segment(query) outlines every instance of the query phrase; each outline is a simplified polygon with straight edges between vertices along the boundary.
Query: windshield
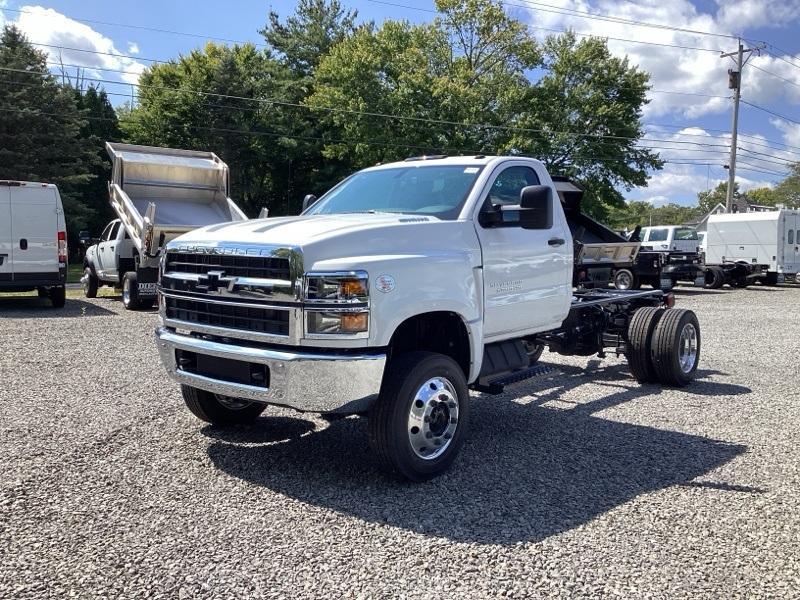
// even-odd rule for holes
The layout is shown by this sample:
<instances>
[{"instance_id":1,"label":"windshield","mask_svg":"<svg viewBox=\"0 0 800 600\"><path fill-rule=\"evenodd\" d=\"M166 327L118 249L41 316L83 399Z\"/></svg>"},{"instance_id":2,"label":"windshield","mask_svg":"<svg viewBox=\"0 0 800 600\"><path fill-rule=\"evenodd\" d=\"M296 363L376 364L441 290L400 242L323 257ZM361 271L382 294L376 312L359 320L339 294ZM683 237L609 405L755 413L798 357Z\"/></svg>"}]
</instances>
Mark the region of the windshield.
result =
<instances>
[{"instance_id":1,"label":"windshield","mask_svg":"<svg viewBox=\"0 0 800 600\"><path fill-rule=\"evenodd\" d=\"M483 167L460 165L425 165L363 171L354 174L327 193L304 214L330 214L374 212L432 215L442 219L452 220L457 218L466 199Z\"/></svg>"},{"instance_id":2,"label":"windshield","mask_svg":"<svg viewBox=\"0 0 800 600\"><path fill-rule=\"evenodd\" d=\"M680 228L675 230L674 240L698 240L698 236L696 230L689 228Z\"/></svg>"}]
</instances>

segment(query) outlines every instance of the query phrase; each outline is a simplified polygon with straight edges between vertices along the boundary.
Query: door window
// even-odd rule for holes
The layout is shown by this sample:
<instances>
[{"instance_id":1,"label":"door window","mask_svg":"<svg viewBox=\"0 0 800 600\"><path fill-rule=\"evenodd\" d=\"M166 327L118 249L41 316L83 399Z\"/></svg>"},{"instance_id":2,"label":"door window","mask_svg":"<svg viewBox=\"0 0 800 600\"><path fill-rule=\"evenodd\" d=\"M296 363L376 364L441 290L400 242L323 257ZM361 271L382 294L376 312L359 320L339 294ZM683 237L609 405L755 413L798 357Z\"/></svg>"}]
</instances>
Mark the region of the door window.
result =
<instances>
[{"instance_id":1,"label":"door window","mask_svg":"<svg viewBox=\"0 0 800 600\"><path fill-rule=\"evenodd\" d=\"M654 241L667 241L668 237L668 229L651 229L649 233L647 241L651 242Z\"/></svg>"},{"instance_id":2,"label":"door window","mask_svg":"<svg viewBox=\"0 0 800 600\"><path fill-rule=\"evenodd\" d=\"M539 185L540 181L536 173L532 168L523 166L514 166L506 169L497 176L492 185L485 200L483 210L492 210L496 207L511 206L518 206L520 202L520 195L523 188L533 185ZM502 226L512 226L519 224L519 210L512 210L501 211Z\"/></svg>"},{"instance_id":3,"label":"door window","mask_svg":"<svg viewBox=\"0 0 800 600\"><path fill-rule=\"evenodd\" d=\"M787 242L790 246L794 244L794 230L790 229L791 230L788 230L787 238Z\"/></svg>"},{"instance_id":4,"label":"door window","mask_svg":"<svg viewBox=\"0 0 800 600\"><path fill-rule=\"evenodd\" d=\"M111 225L111 229L108 232L108 236L102 240L104 241L116 240L120 225L120 221L116 221Z\"/></svg>"}]
</instances>

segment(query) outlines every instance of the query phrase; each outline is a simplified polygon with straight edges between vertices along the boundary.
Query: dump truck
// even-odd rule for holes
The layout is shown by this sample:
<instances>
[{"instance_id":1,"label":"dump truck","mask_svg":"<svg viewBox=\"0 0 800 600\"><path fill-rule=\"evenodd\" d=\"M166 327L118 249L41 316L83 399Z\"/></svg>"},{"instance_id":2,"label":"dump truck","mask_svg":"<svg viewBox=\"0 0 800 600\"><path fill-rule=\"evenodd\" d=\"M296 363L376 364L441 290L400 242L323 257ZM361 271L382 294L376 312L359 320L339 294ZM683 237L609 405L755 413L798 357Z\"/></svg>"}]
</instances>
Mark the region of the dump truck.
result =
<instances>
[{"instance_id":1,"label":"dump truck","mask_svg":"<svg viewBox=\"0 0 800 600\"><path fill-rule=\"evenodd\" d=\"M111 179L108 186L110 203L118 218L109 223L100 237L86 250L82 283L86 298L96 297L99 286L110 285L121 289L124 306L129 309L148 308L155 304L159 262L164 245L173 239L197 228L227 222L248 220L246 216L230 197L230 178L228 166L212 152L153 147L108 142L105 146L113 164Z\"/></svg>"}]
</instances>

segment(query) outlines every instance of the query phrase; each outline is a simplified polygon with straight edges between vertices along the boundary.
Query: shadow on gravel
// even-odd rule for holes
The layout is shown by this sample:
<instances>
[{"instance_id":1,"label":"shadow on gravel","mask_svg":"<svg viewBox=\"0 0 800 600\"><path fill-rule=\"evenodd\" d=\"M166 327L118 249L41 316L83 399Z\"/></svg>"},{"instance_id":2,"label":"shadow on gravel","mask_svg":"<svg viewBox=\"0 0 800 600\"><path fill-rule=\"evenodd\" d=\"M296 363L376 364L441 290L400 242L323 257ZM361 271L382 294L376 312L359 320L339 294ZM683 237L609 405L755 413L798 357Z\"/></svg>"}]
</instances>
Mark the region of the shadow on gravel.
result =
<instances>
[{"instance_id":1,"label":"shadow on gravel","mask_svg":"<svg viewBox=\"0 0 800 600\"><path fill-rule=\"evenodd\" d=\"M17 296L15 297L0 297L0 318L60 318L106 316L117 315L115 312L81 299L67 298L65 306L61 308L53 308L49 300L31 296L24 297Z\"/></svg>"},{"instance_id":2,"label":"shadow on gravel","mask_svg":"<svg viewBox=\"0 0 800 600\"><path fill-rule=\"evenodd\" d=\"M470 438L450 472L426 484L406 484L380 474L366 443L366 420L357 418L342 419L315 433L287 437L288 419L262 418L255 430L204 430L215 438L207 453L221 471L296 499L362 519L452 540L485 544L507 544L540 540L578 526L642 494L677 485L686 485L743 453L746 447L672 431L612 421L594 416L596 412L660 391L655 387L638 387L627 377L624 365L610 367L586 377L587 369L558 367L564 372L556 378L523 386L517 392L534 399L527 404L515 403L510 395L473 399ZM541 406L571 388L597 382L609 388L607 394L563 410ZM723 396L749 393L749 388L702 380L687 390L698 395ZM307 422L297 418L297 431L312 431ZM270 428L278 429L278 435L269 434Z\"/></svg>"}]
</instances>

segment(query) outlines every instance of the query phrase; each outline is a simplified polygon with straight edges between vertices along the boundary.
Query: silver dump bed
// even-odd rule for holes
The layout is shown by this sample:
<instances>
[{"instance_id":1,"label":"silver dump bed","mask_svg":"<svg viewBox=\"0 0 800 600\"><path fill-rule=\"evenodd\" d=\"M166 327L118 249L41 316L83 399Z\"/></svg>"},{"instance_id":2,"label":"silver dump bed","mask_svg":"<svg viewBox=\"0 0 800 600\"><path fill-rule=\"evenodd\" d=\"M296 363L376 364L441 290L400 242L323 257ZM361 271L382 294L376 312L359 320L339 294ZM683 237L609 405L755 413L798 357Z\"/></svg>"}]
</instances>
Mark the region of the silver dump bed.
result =
<instances>
[{"instance_id":1,"label":"silver dump bed","mask_svg":"<svg viewBox=\"0 0 800 600\"><path fill-rule=\"evenodd\" d=\"M622 266L635 264L641 244L637 242L632 242L593 219L581 211L581 203L583 195L583 191L581 187L565 178L556 176L553 181L565 212L566 219L574 240L578 242L575 249L575 261L576 265L595 266Z\"/></svg>"},{"instance_id":2,"label":"silver dump bed","mask_svg":"<svg viewBox=\"0 0 800 600\"><path fill-rule=\"evenodd\" d=\"M229 197L229 171L227 165L211 152L183 150L106 142L106 149L113 162L112 178L109 184L110 202L136 245L141 257L155 258L165 243L178 236L199 227L225 222L247 220L246 216Z\"/></svg>"}]
</instances>

